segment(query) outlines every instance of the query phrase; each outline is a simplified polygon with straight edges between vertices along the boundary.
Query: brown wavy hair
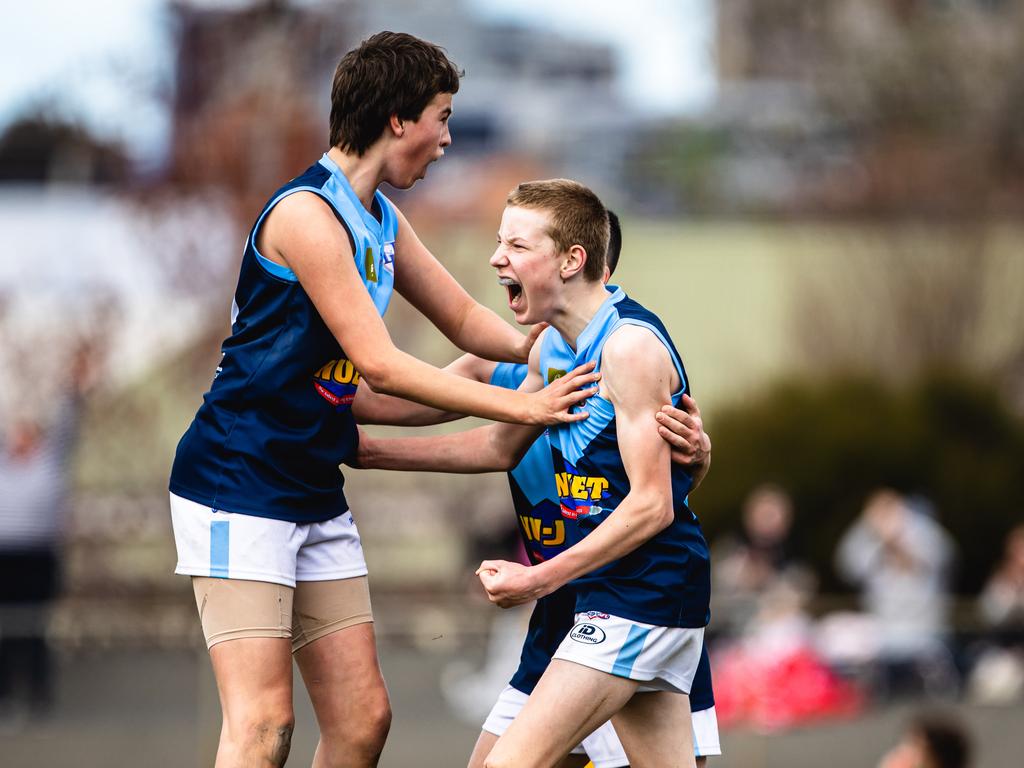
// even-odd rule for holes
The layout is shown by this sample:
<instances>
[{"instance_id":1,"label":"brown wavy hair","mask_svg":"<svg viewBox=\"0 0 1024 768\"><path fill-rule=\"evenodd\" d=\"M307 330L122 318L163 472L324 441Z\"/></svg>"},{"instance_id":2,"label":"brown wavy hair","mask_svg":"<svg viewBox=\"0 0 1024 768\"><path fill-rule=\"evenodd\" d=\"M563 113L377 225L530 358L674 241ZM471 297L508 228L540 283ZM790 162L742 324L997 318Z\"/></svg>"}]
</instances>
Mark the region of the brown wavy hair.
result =
<instances>
[{"instance_id":1,"label":"brown wavy hair","mask_svg":"<svg viewBox=\"0 0 1024 768\"><path fill-rule=\"evenodd\" d=\"M374 35L343 56L336 69L332 87L329 144L361 156L380 137L392 114L403 120L417 121L428 103L439 93L457 93L463 73L447 56L442 48L408 34L385 31Z\"/></svg>"}]
</instances>

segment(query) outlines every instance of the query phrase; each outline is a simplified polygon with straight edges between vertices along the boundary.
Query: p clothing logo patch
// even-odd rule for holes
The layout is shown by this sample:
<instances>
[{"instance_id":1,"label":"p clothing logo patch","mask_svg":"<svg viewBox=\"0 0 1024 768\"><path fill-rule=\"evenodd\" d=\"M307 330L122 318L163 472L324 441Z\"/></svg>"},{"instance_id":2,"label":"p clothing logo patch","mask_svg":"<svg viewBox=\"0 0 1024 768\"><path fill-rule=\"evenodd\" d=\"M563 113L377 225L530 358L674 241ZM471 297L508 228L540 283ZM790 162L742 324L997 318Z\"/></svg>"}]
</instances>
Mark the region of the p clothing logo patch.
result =
<instances>
[{"instance_id":1,"label":"p clothing logo patch","mask_svg":"<svg viewBox=\"0 0 1024 768\"><path fill-rule=\"evenodd\" d=\"M572 629L569 634L570 639L583 644L594 645L604 642L606 638L605 632L601 628L589 623L582 622L575 625Z\"/></svg>"},{"instance_id":2,"label":"p clothing logo patch","mask_svg":"<svg viewBox=\"0 0 1024 768\"><path fill-rule=\"evenodd\" d=\"M547 384L551 384L556 380L566 375L568 371L553 368L549 368L547 372Z\"/></svg>"}]
</instances>

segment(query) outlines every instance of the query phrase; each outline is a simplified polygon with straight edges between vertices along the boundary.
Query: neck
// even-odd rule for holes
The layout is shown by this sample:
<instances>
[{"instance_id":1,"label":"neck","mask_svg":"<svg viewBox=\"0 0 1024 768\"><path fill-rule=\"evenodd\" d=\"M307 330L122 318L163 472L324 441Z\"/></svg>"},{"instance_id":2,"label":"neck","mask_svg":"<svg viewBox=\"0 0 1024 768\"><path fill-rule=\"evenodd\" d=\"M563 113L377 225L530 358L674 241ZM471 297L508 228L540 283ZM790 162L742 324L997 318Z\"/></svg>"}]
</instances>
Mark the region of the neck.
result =
<instances>
[{"instance_id":1,"label":"neck","mask_svg":"<svg viewBox=\"0 0 1024 768\"><path fill-rule=\"evenodd\" d=\"M339 147L335 146L330 149L327 154L329 158L337 164L344 174L350 185L363 205L368 211L372 209L373 197L382 180L382 164L372 147L364 155L359 156L354 153L343 152Z\"/></svg>"},{"instance_id":2,"label":"neck","mask_svg":"<svg viewBox=\"0 0 1024 768\"><path fill-rule=\"evenodd\" d=\"M585 282L581 280L567 285L563 295L565 300L560 308L549 322L575 351L578 337L593 318L610 293L603 282Z\"/></svg>"}]
</instances>

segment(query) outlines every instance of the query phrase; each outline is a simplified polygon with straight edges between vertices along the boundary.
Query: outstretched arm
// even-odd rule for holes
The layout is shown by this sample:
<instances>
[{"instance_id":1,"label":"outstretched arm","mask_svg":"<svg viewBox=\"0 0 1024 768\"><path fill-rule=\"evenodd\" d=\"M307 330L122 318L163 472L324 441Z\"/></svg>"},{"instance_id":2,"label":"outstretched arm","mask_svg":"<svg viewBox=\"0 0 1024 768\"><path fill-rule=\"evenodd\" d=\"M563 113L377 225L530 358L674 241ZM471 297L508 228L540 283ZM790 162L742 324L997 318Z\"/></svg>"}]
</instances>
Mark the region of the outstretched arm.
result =
<instances>
[{"instance_id":1,"label":"outstretched arm","mask_svg":"<svg viewBox=\"0 0 1024 768\"><path fill-rule=\"evenodd\" d=\"M615 408L618 446L631 489L619 506L583 540L547 561L532 567L501 561L485 561L477 570L490 599L503 607L515 605L549 594L569 581L628 554L669 525L673 517L669 446L650 425L651 415L670 399L671 393L678 385L678 377L665 346L649 331L635 326L626 326L613 333L606 343L602 355L603 389Z\"/></svg>"},{"instance_id":2,"label":"outstretched arm","mask_svg":"<svg viewBox=\"0 0 1024 768\"><path fill-rule=\"evenodd\" d=\"M397 426L426 426L449 422L464 417L465 414L444 411L401 398L376 392L364 380L358 388L352 407L353 416L359 424L377 424ZM448 373L482 383L489 383L497 363L468 354L465 354L448 365L443 370Z\"/></svg>"},{"instance_id":3,"label":"outstretched arm","mask_svg":"<svg viewBox=\"0 0 1024 768\"><path fill-rule=\"evenodd\" d=\"M356 464L361 468L462 473L476 473L508 470L514 467L541 433L542 427L498 423L449 435L423 437L377 438L361 433L358 448ZM530 392L543 388L543 383L538 368L539 350L531 353L531 367L519 390Z\"/></svg>"},{"instance_id":4,"label":"outstretched arm","mask_svg":"<svg viewBox=\"0 0 1024 768\"><path fill-rule=\"evenodd\" d=\"M574 371L569 382L559 381L534 394L505 390L445 373L395 347L355 267L351 243L326 203L313 193L299 192L286 197L271 211L261 230L260 245L264 255L291 268L326 324L364 380L377 392L403 397L446 412L460 412L499 421L534 424L576 421L582 416L568 413L568 409L588 396L578 389L591 381L582 370Z\"/></svg>"}]
</instances>

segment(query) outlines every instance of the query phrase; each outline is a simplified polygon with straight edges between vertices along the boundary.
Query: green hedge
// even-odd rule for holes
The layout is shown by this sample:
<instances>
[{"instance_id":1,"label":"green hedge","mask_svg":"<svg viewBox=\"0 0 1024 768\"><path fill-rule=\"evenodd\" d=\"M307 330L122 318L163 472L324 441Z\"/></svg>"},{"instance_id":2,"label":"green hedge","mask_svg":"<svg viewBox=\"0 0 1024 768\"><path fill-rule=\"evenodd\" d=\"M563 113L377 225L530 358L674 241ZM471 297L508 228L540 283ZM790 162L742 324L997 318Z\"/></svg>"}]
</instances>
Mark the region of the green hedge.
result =
<instances>
[{"instance_id":1,"label":"green hedge","mask_svg":"<svg viewBox=\"0 0 1024 768\"><path fill-rule=\"evenodd\" d=\"M930 374L909 387L897 388L872 379L850 376L819 382L795 381L780 383L761 394L718 410L707 419L713 443L713 468L692 501L710 541L738 527L742 502L749 490L763 481L777 482L792 494L795 508L793 551L817 570L824 590L841 588L832 568L833 551L843 530L858 514L867 495L881 484L928 497L935 505L939 519L957 541L959 559L955 587L959 593L976 593L1002 553L1003 537L1013 525L1024 521L1024 423L987 384L952 374Z\"/></svg>"}]
</instances>

